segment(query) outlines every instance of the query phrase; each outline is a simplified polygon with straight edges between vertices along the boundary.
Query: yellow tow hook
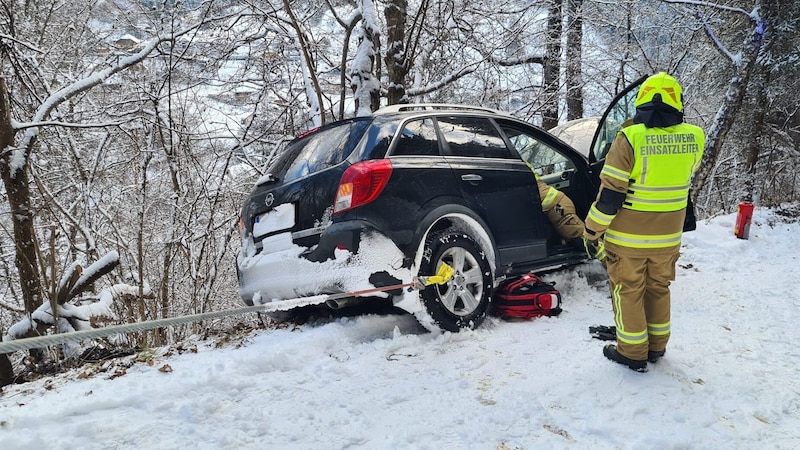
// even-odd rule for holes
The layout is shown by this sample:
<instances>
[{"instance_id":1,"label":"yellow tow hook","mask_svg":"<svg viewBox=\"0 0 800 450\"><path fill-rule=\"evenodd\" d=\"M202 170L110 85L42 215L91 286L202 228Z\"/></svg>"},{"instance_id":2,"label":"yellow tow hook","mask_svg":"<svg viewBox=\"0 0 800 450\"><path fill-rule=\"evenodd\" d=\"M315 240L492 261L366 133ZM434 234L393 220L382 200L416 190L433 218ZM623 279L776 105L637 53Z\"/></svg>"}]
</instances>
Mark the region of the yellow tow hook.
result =
<instances>
[{"instance_id":1,"label":"yellow tow hook","mask_svg":"<svg viewBox=\"0 0 800 450\"><path fill-rule=\"evenodd\" d=\"M436 275L428 276L419 276L415 278L415 289L422 289L433 284L442 285L447 283L453 278L454 272L453 268L443 262L437 271Z\"/></svg>"}]
</instances>

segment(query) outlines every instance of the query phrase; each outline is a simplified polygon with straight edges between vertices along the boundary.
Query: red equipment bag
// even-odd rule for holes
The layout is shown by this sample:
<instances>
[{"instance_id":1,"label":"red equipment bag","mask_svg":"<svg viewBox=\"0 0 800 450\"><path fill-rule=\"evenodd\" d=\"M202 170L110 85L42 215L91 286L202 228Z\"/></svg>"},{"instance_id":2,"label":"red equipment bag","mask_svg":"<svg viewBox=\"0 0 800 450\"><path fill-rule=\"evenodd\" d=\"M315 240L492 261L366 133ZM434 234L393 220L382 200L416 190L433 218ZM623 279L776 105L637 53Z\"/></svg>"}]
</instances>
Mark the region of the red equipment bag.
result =
<instances>
[{"instance_id":1,"label":"red equipment bag","mask_svg":"<svg viewBox=\"0 0 800 450\"><path fill-rule=\"evenodd\" d=\"M505 318L523 318L527 319L542 316L555 316L561 313L561 294L554 286L556 282L548 283L543 281L540 277L533 273L528 273L518 277L503 281L496 289L493 298L493 310L495 315Z\"/></svg>"}]
</instances>

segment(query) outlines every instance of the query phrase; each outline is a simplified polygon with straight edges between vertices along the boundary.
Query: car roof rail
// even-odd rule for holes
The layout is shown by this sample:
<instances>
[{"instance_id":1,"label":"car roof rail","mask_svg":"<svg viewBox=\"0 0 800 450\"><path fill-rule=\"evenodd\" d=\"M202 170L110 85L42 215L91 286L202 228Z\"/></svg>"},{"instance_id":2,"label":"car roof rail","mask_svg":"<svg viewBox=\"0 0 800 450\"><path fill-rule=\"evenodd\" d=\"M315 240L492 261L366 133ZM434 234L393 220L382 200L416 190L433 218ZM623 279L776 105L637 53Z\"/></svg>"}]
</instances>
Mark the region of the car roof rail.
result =
<instances>
[{"instance_id":1,"label":"car roof rail","mask_svg":"<svg viewBox=\"0 0 800 450\"><path fill-rule=\"evenodd\" d=\"M383 107L373 113L374 114L381 114L401 112L434 110L469 111L474 111L485 112L503 115L508 115L510 114L496 109L478 106L440 103L413 103L411 104L396 104Z\"/></svg>"}]
</instances>

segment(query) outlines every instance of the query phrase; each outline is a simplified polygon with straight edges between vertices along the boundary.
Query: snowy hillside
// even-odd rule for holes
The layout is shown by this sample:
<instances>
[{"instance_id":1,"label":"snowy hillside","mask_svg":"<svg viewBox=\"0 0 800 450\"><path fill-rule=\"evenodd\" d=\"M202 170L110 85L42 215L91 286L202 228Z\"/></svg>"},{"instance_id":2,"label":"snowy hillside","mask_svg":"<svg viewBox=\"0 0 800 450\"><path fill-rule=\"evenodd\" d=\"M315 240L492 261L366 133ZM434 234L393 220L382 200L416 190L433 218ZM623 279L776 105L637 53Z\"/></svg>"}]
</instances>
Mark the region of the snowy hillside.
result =
<instances>
[{"instance_id":1,"label":"snowy hillside","mask_svg":"<svg viewBox=\"0 0 800 450\"><path fill-rule=\"evenodd\" d=\"M479 330L457 334L428 334L409 316L366 316L251 333L237 345L230 343L219 348L202 341L196 350L156 357L152 365L139 362L126 369L118 364L104 372L93 369L6 388L0 398L1 449L278 448L325 449L351 448L478 449L589 448L703 448L800 448L800 296L796 288L800 273L800 225L777 210L757 209L749 241L733 237L734 215L699 222L697 231L686 234L673 293L673 335L665 357L644 375L607 361L600 352L604 343L588 336L588 325L612 323L611 308L606 285L589 285L586 276L603 272L598 262L545 276L563 292L565 310L562 316L517 323L491 319Z\"/></svg>"}]
</instances>

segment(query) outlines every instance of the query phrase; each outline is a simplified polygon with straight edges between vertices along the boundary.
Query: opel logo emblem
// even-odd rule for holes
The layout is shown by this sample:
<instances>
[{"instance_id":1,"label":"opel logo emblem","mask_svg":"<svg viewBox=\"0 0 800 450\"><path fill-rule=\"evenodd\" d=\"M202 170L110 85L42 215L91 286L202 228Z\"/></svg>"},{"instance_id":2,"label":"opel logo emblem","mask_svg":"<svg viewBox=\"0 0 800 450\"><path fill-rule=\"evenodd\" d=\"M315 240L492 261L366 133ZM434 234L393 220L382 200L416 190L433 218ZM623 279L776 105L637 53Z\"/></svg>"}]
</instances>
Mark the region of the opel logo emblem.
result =
<instances>
[{"instance_id":1,"label":"opel logo emblem","mask_svg":"<svg viewBox=\"0 0 800 450\"><path fill-rule=\"evenodd\" d=\"M274 202L275 199L273 194L272 193L268 193L265 198L265 203L267 207L271 207Z\"/></svg>"}]
</instances>

